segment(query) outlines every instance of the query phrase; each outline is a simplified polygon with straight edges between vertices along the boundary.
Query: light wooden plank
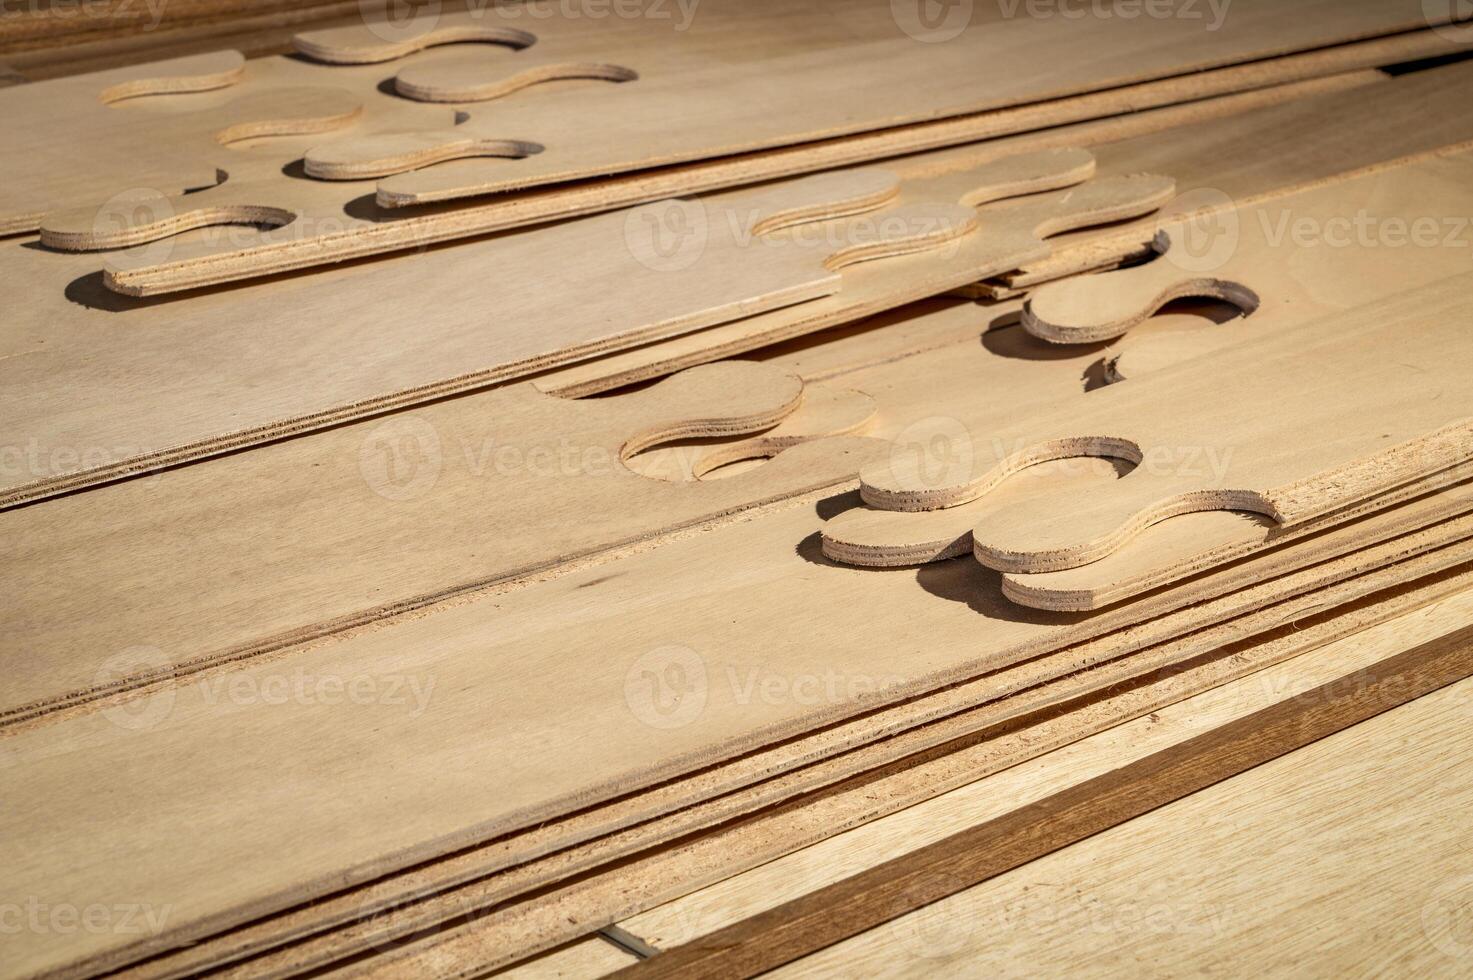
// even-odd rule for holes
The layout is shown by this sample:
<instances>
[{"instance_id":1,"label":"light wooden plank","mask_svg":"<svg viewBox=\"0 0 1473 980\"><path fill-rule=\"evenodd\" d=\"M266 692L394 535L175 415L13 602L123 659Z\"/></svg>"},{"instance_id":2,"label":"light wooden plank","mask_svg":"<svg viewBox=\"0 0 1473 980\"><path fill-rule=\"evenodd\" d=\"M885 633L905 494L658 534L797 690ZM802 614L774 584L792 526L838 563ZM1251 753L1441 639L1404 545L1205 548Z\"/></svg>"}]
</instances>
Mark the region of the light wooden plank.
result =
<instances>
[{"instance_id":1,"label":"light wooden plank","mask_svg":"<svg viewBox=\"0 0 1473 980\"><path fill-rule=\"evenodd\" d=\"M87 796L68 806L68 819L84 819L84 800L107 800L115 807L140 794L151 800L168 799L187 811L186 823L155 805L147 821L109 831L112 854L137 853L125 887L137 896L149 879L149 896L176 895L183 889L192 897L171 900L177 908L190 909L189 920L171 921L171 931L142 939L164 944L182 928L213 931L226 921L240 921L273 911L268 902L290 903L303 892L295 883L282 893L280 881L299 878L315 865L332 869L333 883L342 883L345 862L363 860L372 836L395 840L458 824L457 808L473 808L481 822L496 808L507 808L508 800L557 790L557 784L581 781L588 772L600 773L612 794L650 779L629 766L641 752L659 757L653 772L669 772L668 758L690 759L677 743L696 744L711 737L710 720L734 710L742 725L762 725L765 738L782 737L766 717L796 714L811 729L816 707L805 693L788 700L742 697L741 679L785 676L790 692L795 678L835 676L835 697L851 697L847 679L858 675L857 648L846 647L843 673L829 655L795 666L806 651L793 647L781 648L781 666L712 662L710 653L696 654L686 672L711 662L706 675L735 679L706 685L697 725L650 727L665 716L651 712L628 681L609 683L610 670L621 675L639 667L575 653L577 675L548 679L552 660L527 654L528 637L508 616L507 596L494 617L496 636L518 651L515 662L495 665L505 690L517 692L515 700L495 700L499 708L488 717L484 700L496 694L474 677L485 669L487 654L478 652L459 672L454 659L420 660L421 641L400 631L379 631L376 639L388 644L389 660L364 660L373 654L361 642L348 652L352 666L338 666L316 649L303 669L277 663L181 687L168 688L101 712L13 735L5 741L12 752L12 779L29 787L30 799L54 799L68 787L88 786ZM177 756L183 739L193 752L205 752L215 738L228 738L238 760L252 752L271 756L276 779L293 778L287 801L292 811L258 811L258 818L242 828L227 801L233 791L260 791L210 771L189 771L193 796L182 797L160 784L185 776L174 767L153 765L152 759ZM572 939L580 922L589 928L608 923L564 914L563 904L543 900L528 909L515 906L493 920L500 935L491 945L502 952L542 948ZM1322 588L1305 599L1311 608L1326 603L1328 587L1352 596L1440 570L1467 558L1462 547L1450 547L1332 588L1334 562L1302 577L1301 588ZM27 823L7 832L7 840L18 840L56 890L61 885L51 858L81 843L55 820L44 827ZM191 871L184 860L194 853L218 861L226 846L248 847L257 858L225 884ZM596 740L576 740L577 768L563 769L545 759L574 745L545 726L552 717L575 724L591 721L599 731ZM295 840L314 835L314 849L275 856L262 852L257 835L274 836L271 820L289 819ZM68 892L97 893L120 868L117 856L105 867L91 868L69 862ZM461 877L516 862L517 853L494 845L480 860L460 870ZM343 679L343 690L361 690L368 684L385 697L318 697L316 678ZM600 881L574 889L567 901L594 900L599 915L626 915L595 887ZM465 755L465 730L443 742L436 733L463 720L473 729L478 764ZM1271 586L1234 591L1220 606L1243 606L1283 588ZM348 931L378 931L418 913L410 907L404 914L371 918ZM167 837L172 858L166 865L152 860L148 841L157 832ZM281 697L273 693L306 671L308 696ZM277 896L242 907L242 889L278 889ZM579 688L619 698L613 710L596 709ZM875 648L888 672L915 653L896 661L894 642ZM867 638L875 636L879 620L842 617ZM453 892L445 898L452 917L477 907ZM208 851L179 846L183 833L208 835ZM513 733L516 749L506 753L491 744L501 728ZM358 766L370 767L372 791L352 790ZM472 840L460 829L450 847L443 836L431 846L440 854ZM449 610L407 626L442 626L462 608ZM625 810L603 830L615 830L649 813ZM628 575L613 578L648 595L648 576ZM575 575L569 596L585 613L592 595L577 586ZM914 618L895 606L904 599L904 590L891 592L890 607L910 629ZM365 810L383 805L397 814L390 822L365 818ZM726 615L709 625L737 628L750 639L753 622L731 623ZM508 675L519 664L540 678L532 686ZM555 843L535 834L526 843L539 848L523 856L536 856ZM376 877L393 868L383 862L362 865L365 877ZM446 632L432 631L429 650L446 651ZM298 731L312 742L309 750L285 749ZM391 901L394 889L372 889L369 898L375 903ZM397 793L411 793L421 804L407 809L394 801ZM298 956L313 952L310 946L284 955L285 964L299 964ZM1148 629L1106 643L1150 640ZM538 632L545 635L549 603L543 598ZM699 864L704 875L723 864L710 856ZM818 823L829 834L837 828L834 816L823 816ZM736 772L748 782L771 770L759 765L755 772ZM348 910L361 916L365 899L353 896ZM840 701L819 707L818 716L833 716ZM212 905L219 909L214 921L195 918ZM93 937L93 945L116 945L119 937ZM528 694L546 690L549 701L533 703ZM613 895L633 900L621 879ZM766 598L757 605L773 616L777 606ZM970 610L965 618L974 634L980 622ZM261 696L273 692L269 712L261 711ZM470 832L485 837L496 833L482 824ZM685 559L678 566L688 582L693 570ZM666 888L670 877L655 870L654 881ZM667 547L648 556L668 557L680 549ZM1222 642L1199 636L1198 641L1209 650ZM687 796L675 794L667 803L680 806ZM284 756L296 763L288 772L279 763ZM613 741L620 729L631 729L629 738ZM1359 559L1352 559L1341 573L1353 573ZM414 863L402 844L395 844L395 851ZM595 802L595 794L581 793L578 802ZM881 690L892 698L900 685L889 685ZM586 638L586 626L579 622L572 631ZM370 725L370 732L356 728L355 718ZM444 940L458 940L459 930L443 935ZM365 756L361 736L374 748ZM137 949L138 937L121 937ZM579 824L585 834L599 825ZM432 795L441 805L423 806ZM492 941L476 932L476 943ZM594 569L595 578L606 579L601 569ZM88 770L84 777L74 770L76 765ZM36 841L37 834L51 834L48 840ZM499 883L488 881L493 897ZM488 782L488 764L497 776ZM386 698L394 691L402 691L394 701ZM433 757L444 765L425 765ZM844 748L829 743L828 752ZM974 765L964 769L975 778ZM420 846L420 856L433 856ZM1189 617L1200 622L1200 611Z\"/></svg>"},{"instance_id":2,"label":"light wooden plank","mask_svg":"<svg viewBox=\"0 0 1473 980\"><path fill-rule=\"evenodd\" d=\"M1463 681L892 922L773 972L782 977L918 976L1167 975L1221 972L1269 977L1346 972L1428 976L1464 974L1473 955L1466 929L1473 878L1473 826L1464 818L1473 799L1468 761L1473 750L1467 718L1473 683Z\"/></svg>"},{"instance_id":3,"label":"light wooden plank","mask_svg":"<svg viewBox=\"0 0 1473 980\"><path fill-rule=\"evenodd\" d=\"M966 26L916 58L916 45L927 37L877 42L769 61L748 70L723 69L614 87L596 99L551 97L534 110L514 101L487 114L496 137L534 140L548 148L507 168L485 171L473 182L456 173L453 194L481 194L742 152L1093 91L1346 41L1418 29L1437 19L1419 1L1301 0L1290 6L1263 0L1239 0L1217 30L1204 30L1203 18L1023 18ZM307 169L325 177L342 170L356 177L371 175L382 146L322 148L307 154ZM420 172L416 187L434 180L441 200L449 191L440 173ZM395 159L393 170L407 170L415 164ZM482 129L473 112L470 126Z\"/></svg>"},{"instance_id":4,"label":"light wooden plank","mask_svg":"<svg viewBox=\"0 0 1473 980\"><path fill-rule=\"evenodd\" d=\"M672 948L946 837L1246 715L1284 697L1370 667L1387 656L1473 622L1473 594L1464 591L1223 686L1195 696L801 850L621 922L620 926L659 949ZM1035 869L1074 850L1090 851L1093 842L1085 842L945 901L959 910L1018 908L1040 913L1070 899L1069 887L1050 888L1041 896L1027 886L1038 881L1100 881L1100 877L1076 865L1079 873L1050 878ZM1004 956L1019 965L1032 962L1063 938L989 929L970 935L967 952L956 950L958 968L973 956L996 957L984 963L989 971L1012 972ZM866 933L809 959L814 967L842 960L848 950L869 958L886 944L881 931ZM913 913L917 926L934 912L943 923L971 917L936 910ZM1138 892L1143 880L1120 875L1121 886ZM994 901L1005 893L1020 904L996 905L983 896L989 890ZM1175 828L1200 826L1194 819L1163 822ZM1153 818L1143 817L1119 829L1119 834ZM796 971L810 964L806 960L789 968Z\"/></svg>"},{"instance_id":5,"label":"light wooden plank","mask_svg":"<svg viewBox=\"0 0 1473 980\"><path fill-rule=\"evenodd\" d=\"M1372 668L1347 675L990 821L959 833L621 971L622 975L681 976L693 970L708 976L747 976L773 968L891 919L901 912L930 904L1091 835L1096 834L1462 680L1473 671L1473 626L1467 626L1391 657ZM1406 768L1405 748L1398 745L1393 764ZM1452 697L1461 717L1464 698L1457 692Z\"/></svg>"},{"instance_id":6,"label":"light wooden plank","mask_svg":"<svg viewBox=\"0 0 1473 980\"><path fill-rule=\"evenodd\" d=\"M616 917L626 917L784 853L984 777L1132 717L1152 711L1218 683L1229 681L1467 586L1470 574L1464 571L1440 581L1376 599L1342 614L1316 618L1263 640L1231 645L1225 657L1189 669L1165 671L1150 681L1051 719L941 749L837 786L832 791L774 809L672 850L663 850L543 894L534 900L491 911L351 971L356 974L393 975L394 969L439 972L476 971L519 951L524 955Z\"/></svg>"}]
</instances>

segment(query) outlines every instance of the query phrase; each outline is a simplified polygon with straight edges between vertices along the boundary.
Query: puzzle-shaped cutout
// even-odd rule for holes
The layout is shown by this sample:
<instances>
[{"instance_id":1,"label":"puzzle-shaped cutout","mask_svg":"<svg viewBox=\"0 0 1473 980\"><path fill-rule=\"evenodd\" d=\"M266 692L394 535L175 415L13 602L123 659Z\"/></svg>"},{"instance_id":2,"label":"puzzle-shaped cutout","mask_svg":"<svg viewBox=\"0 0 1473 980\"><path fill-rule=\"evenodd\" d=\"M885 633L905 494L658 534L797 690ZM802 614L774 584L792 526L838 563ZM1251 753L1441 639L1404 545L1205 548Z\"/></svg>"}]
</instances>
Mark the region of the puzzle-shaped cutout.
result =
<instances>
[{"instance_id":1,"label":"puzzle-shaped cutout","mask_svg":"<svg viewBox=\"0 0 1473 980\"><path fill-rule=\"evenodd\" d=\"M983 563L1006 572L1042 572L1073 567L1104 558L1147 527L1179 515L1208 510L1239 510L1262 514L1285 526L1298 524L1464 461L1473 446L1473 392L1456 380L1473 365L1473 344L1462 324L1473 304L1457 294L1468 282L1456 277L1406 297L1375 304L1318 331L1314 324L1195 360L1159 375L1091 393L1087 417L1039 418L1018 433L966 434L963 465L932 474L899 451L862 473L862 495L871 506L892 510L930 510L973 502L1033 464L1076 456L1108 456L1137 464L1132 474L1105 487L1085 487L1065 497L1041 495L993 511L973 530L974 552ZM1346 398L1357 399L1353 414L1375 420L1375 426L1346 431ZM1213 398L1202 398L1203 376L1211 378ZM1273 413L1244 411L1248 405L1272 405Z\"/></svg>"},{"instance_id":2,"label":"puzzle-shaped cutout","mask_svg":"<svg viewBox=\"0 0 1473 980\"><path fill-rule=\"evenodd\" d=\"M180 109L159 96L224 89L241 81L245 63L238 52L224 51L39 83L37 87L0 91L0 106L15 140L0 159L0 235L35 230L49 213L94 204L144 186L166 195L216 185L225 169L222 146L264 136L315 134L344 127L356 120L363 106L356 96L332 87L283 87L252 91L213 109Z\"/></svg>"}]
</instances>

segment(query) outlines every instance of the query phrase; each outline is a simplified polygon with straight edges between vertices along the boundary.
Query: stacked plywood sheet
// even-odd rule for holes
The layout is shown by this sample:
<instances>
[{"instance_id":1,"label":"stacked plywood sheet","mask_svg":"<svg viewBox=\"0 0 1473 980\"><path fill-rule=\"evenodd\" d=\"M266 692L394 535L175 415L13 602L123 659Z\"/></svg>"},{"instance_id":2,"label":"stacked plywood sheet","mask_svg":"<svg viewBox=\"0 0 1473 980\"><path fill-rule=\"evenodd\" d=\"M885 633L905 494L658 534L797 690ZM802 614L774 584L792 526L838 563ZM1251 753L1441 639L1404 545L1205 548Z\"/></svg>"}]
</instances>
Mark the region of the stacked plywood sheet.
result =
<instances>
[{"instance_id":1,"label":"stacked plywood sheet","mask_svg":"<svg viewBox=\"0 0 1473 980\"><path fill-rule=\"evenodd\" d=\"M10 934L0 971L13 976L479 976L551 950L588 976L621 964L582 945L592 932L661 936L645 970L758 973L981 880L998 868L980 859L935 882L941 849L737 923L733 914L671 933L662 905L812 845L1176 705L1196 734L1103 782L1080 769L1056 788L1083 817L1047 826L1055 847L1129 811L1101 799L1166 800L1473 672L1453 613L1426 637L1355 651L1354 636L1427 607L1463 611L1473 578L1472 230L1473 78L1461 25L1420 3L1239 2L1212 26L1181 4L1146 19L986 11L949 25L866 4L708 3L681 28L647 12L602 24L552 5L423 10L405 22L366 14L296 36L294 57L198 52L0 90L22 140L0 152L0 266L12 288L0 332L0 615L3 909L44 925ZM1011 837L1040 815L1017 807L951 842L965 852L1037 856ZM1266 696L1226 710L1211 694L1282 674L1328 685L1316 698ZM851 911L850 925L814 927L826 900ZM1345 693L1332 682L1354 670L1376 680ZM51 928L71 908L98 928ZM884 909L853 895L898 888Z\"/></svg>"}]
</instances>

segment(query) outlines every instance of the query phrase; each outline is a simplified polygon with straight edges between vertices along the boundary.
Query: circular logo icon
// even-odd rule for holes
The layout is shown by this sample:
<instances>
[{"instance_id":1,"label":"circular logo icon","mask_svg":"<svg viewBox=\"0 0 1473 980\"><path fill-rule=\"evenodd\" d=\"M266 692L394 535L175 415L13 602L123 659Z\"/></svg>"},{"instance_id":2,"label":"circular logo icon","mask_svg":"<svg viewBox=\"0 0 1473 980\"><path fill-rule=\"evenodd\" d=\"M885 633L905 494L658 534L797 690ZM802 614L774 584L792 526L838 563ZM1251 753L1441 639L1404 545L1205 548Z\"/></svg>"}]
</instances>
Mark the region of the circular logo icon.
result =
<instances>
[{"instance_id":1,"label":"circular logo icon","mask_svg":"<svg viewBox=\"0 0 1473 980\"><path fill-rule=\"evenodd\" d=\"M359 0L359 15L366 28L376 37L387 43L396 44L415 39L435 29L439 22L441 7L440 0L390 0L386 3L381 0Z\"/></svg>"},{"instance_id":2,"label":"circular logo icon","mask_svg":"<svg viewBox=\"0 0 1473 980\"><path fill-rule=\"evenodd\" d=\"M936 43L948 41L960 35L971 22L974 9L974 0L891 0L891 11L894 22L907 36L924 43Z\"/></svg>"},{"instance_id":3,"label":"circular logo icon","mask_svg":"<svg viewBox=\"0 0 1473 980\"><path fill-rule=\"evenodd\" d=\"M1464 44L1473 43L1473 0L1422 0L1424 19L1441 36L1456 43Z\"/></svg>"},{"instance_id":4,"label":"circular logo icon","mask_svg":"<svg viewBox=\"0 0 1473 980\"><path fill-rule=\"evenodd\" d=\"M674 272L690 268L700 260L706 248L709 233L707 212L704 205L695 201L672 199L632 209L626 213L624 233L627 248L636 260L647 268L659 272Z\"/></svg>"},{"instance_id":5,"label":"circular logo icon","mask_svg":"<svg viewBox=\"0 0 1473 980\"><path fill-rule=\"evenodd\" d=\"M1466 959L1473 957L1473 874L1443 883L1423 906L1421 918L1425 934L1434 947L1449 958Z\"/></svg>"},{"instance_id":6,"label":"circular logo icon","mask_svg":"<svg viewBox=\"0 0 1473 980\"><path fill-rule=\"evenodd\" d=\"M176 699L176 683L172 677L164 676L176 666L159 648L151 646L132 646L110 657L100 665L94 676L94 688L104 690L126 681L152 677L161 677L139 695L125 697L103 709L102 715L115 725L131 731L146 731L163 722L171 715Z\"/></svg>"},{"instance_id":7,"label":"circular logo icon","mask_svg":"<svg viewBox=\"0 0 1473 980\"><path fill-rule=\"evenodd\" d=\"M961 902L946 902L939 899L964 891L968 883L953 874L933 875L928 882L917 883L908 888L904 896L896 901L896 917L889 922L888 927L895 942L920 957L934 959L951 957L960 953L971 943L975 930L975 921Z\"/></svg>"},{"instance_id":8,"label":"circular logo icon","mask_svg":"<svg viewBox=\"0 0 1473 980\"><path fill-rule=\"evenodd\" d=\"M436 429L426 420L413 416L403 416L389 419L369 433L360 446L359 457L360 472L368 486L379 496L392 501L408 501L422 496L434 487L443 466L441 442Z\"/></svg>"},{"instance_id":9,"label":"circular logo icon","mask_svg":"<svg viewBox=\"0 0 1473 980\"><path fill-rule=\"evenodd\" d=\"M624 686L626 703L635 717L648 726L659 729L676 729L686 726L698 719L704 711L708 696L708 682L705 662L696 652L686 647L671 645L653 649L637 659L627 671Z\"/></svg>"},{"instance_id":10,"label":"circular logo icon","mask_svg":"<svg viewBox=\"0 0 1473 980\"><path fill-rule=\"evenodd\" d=\"M1184 271L1195 274L1214 272L1226 266L1236 254L1240 239L1240 218L1233 198L1218 189L1202 188L1181 194L1171 205L1172 212L1181 216L1174 220L1169 245L1163 259Z\"/></svg>"},{"instance_id":11,"label":"circular logo icon","mask_svg":"<svg viewBox=\"0 0 1473 980\"><path fill-rule=\"evenodd\" d=\"M173 200L156 188L136 187L114 194L98 207L93 216L91 231L94 238L118 243L105 258L105 266L111 271L131 271L166 263L172 256L175 247L173 233L163 229L151 231L150 229L172 221L177 216Z\"/></svg>"},{"instance_id":12,"label":"circular logo icon","mask_svg":"<svg viewBox=\"0 0 1473 980\"><path fill-rule=\"evenodd\" d=\"M892 475L905 485L921 489L937 489L965 484L974 478L976 457L971 432L958 420L952 417L932 416L913 423L897 434L890 451L890 470Z\"/></svg>"}]
</instances>

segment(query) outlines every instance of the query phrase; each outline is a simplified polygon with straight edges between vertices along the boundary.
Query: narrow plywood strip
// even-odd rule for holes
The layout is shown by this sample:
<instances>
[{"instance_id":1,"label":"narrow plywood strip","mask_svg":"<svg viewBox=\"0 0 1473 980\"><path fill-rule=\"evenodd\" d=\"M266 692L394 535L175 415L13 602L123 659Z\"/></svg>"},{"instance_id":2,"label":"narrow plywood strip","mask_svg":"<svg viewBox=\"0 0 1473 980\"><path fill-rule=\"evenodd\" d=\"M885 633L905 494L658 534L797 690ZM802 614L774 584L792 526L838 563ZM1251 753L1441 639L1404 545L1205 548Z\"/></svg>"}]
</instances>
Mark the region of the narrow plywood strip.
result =
<instances>
[{"instance_id":1,"label":"narrow plywood strip","mask_svg":"<svg viewBox=\"0 0 1473 980\"><path fill-rule=\"evenodd\" d=\"M1207 199L1258 203L1417 162L1433 162L1452 145L1466 146L1473 129L1439 107L1448 88L1462 90L1473 76L1473 65L1455 64L1376 85L1279 101L1280 92L1253 93L1021 137L993 141L989 150L954 150L928 155L936 160L1063 142L1097 147L1114 175L1149 170L1178 177L1179 202L1162 205L1169 211ZM715 356L736 356L757 346L799 336L809 327L764 315L747 322L714 328L699 336L658 344L556 371L541 383L550 390L584 395L655 376ZM1126 231L1108 254L1122 254L1156 234L1155 223L1125 220ZM1081 235L1067 233L1049 244L1076 254L1093 242L1112 242L1112 229L1101 228ZM1359 287L1342 298L1360 302L1367 288L1389 281L1378 275L1357 279ZM1458 181L1445 182L1437 179L1436 194L1458 194ZM1293 302L1321 304L1325 301L1301 289ZM890 292L902 295L910 280L896 277ZM1156 131L1167 119L1177 120L1180 130ZM1254 107L1230 118L1216 118L1236 107ZM960 284L943 281L933 295ZM1413 265L1398 263L1419 281ZM1383 249L1382 259L1398 253Z\"/></svg>"},{"instance_id":2,"label":"narrow plywood strip","mask_svg":"<svg viewBox=\"0 0 1473 980\"><path fill-rule=\"evenodd\" d=\"M1463 592L1385 621L1315 651L1270 666L1257 659L1267 639L1243 646L1262 670L1087 738L1061 752L1049 753L621 922L620 927L655 948L668 949L982 822L1335 678L1470 622L1470 596ZM1037 929L989 930L968 928L985 907L1014 909L1035 926L1045 922L1051 941L1046 954L1060 971L1078 967L1101 948L1099 931L1079 928L1090 910L1162 902L1174 908L1200 871L1209 873L1209 890L1225 879L1239 895L1187 903L1192 926L1206 925L1196 912L1238 907L1267 876L1302 875L1273 848L1259 848L1246 875L1238 866L1246 838L1263 830L1235 819L1212 831L1208 853L1201 855L1201 834L1184 834L1179 805L1175 814L1132 821L1131 828L1153 824L1171 844L1126 830L1134 860L1157 866L1143 875L1119 875L1119 862L1101 857L1118 849L1098 839L1070 848L1068 853L971 891L950 910L925 911L926 927L876 931L798 963L799 967L828 966L862 951L904 971L927 968L925 941L935 923L950 941L945 951L981 969L1005 969L1026 959L1041 970ZM1341 738L1315 743L1309 763L1249 777L1260 785L1250 806L1273 819L1286 791L1301 818L1326 828L1339 824L1400 828L1384 819L1388 808L1357 805L1380 797L1364 793L1359 773L1340 779ZM1290 915L1283 930L1317 945L1332 932L1347 950L1363 948L1318 905L1296 903L1299 887L1286 887L1281 894L1297 911L1278 906L1215 921L1240 938L1244 927ZM1371 752L1395 760L1404 743L1383 737L1385 724L1411 734L1437 701L1455 702L1466 681L1355 731L1361 746L1380 745ZM1202 955L1242 955L1223 946L1223 930L1196 928L1186 950L1179 949L1183 935L1130 928L1121 943L1160 954L1163 941L1183 963ZM1398 766L1423 794L1465 750L1450 744L1442 767ZM1218 812L1240 778L1192 799L1196 815ZM1342 870L1363 881L1362 853L1346 848ZM1328 813L1321 794L1328 783L1352 799ZM1440 876L1418 877L1426 868L1412 867L1413 889L1436 887ZM1336 614L1337 623L1368 616L1363 608ZM1383 896L1376 904L1408 905L1404 894ZM1467 780L1455 779L1448 792L1466 796ZM1393 847L1379 857L1392 864L1405 858ZM1451 801L1439 790L1432 790L1432 808ZM1298 948L1292 938L1266 957ZM1345 841L1332 832L1328 850L1343 848ZM1406 918L1417 920L1421 902L1413 901ZM1422 736L1429 743L1447 739L1443 731ZM1444 828L1458 824L1456 811L1441 822ZM1235 868L1227 880L1217 874L1225 864ZM1059 883L1038 891L1039 880ZM1426 855L1428 864L1446 852Z\"/></svg>"},{"instance_id":3,"label":"narrow plywood strip","mask_svg":"<svg viewBox=\"0 0 1473 980\"><path fill-rule=\"evenodd\" d=\"M889 977L926 977L927 939L942 936L948 960L984 976L1015 972L1174 975L1240 971L1257 977L1293 972L1304 962L1326 970L1362 970L1422 976L1456 972L1468 949L1459 925L1473 868L1473 829L1463 817L1473 803L1466 708L1473 684L1465 680L1158 810L773 972L770 977L848 976L853 963ZM972 931L970 925L1003 907L1030 924L1027 929Z\"/></svg>"},{"instance_id":4,"label":"narrow plywood strip","mask_svg":"<svg viewBox=\"0 0 1473 980\"><path fill-rule=\"evenodd\" d=\"M129 980L169 978L336 925L332 932L243 964L230 975L283 976L328 963L368 944L379 949L401 937L474 914L477 920L446 938L452 947L477 950L477 965L486 969L627 915L696 886L692 878L713 881L800 846L996 771L998 753L1017 752L1016 738L1029 758L1123 720L1118 712L1127 706L1140 713L1246 674L1373 622L1406 603L1398 597L1368 603L1356 600L1399 579L1447 566L1445 555L1282 604L1085 672L1088 683L1056 691L1045 685L995 705L974 707L743 791L415 902L393 899L393 878L236 931L126 971ZM705 828L714 828L695 844L647 852L627 874L615 863L589 883L572 883L551 902L533 898L483 919L480 914L525 892ZM1074 733L1068 737L1013 734L1009 724L1037 726L1036 717L1057 719L1040 727ZM1151 677L1172 696L1143 702L1137 681ZM910 786L902 795L864 792L876 777ZM1423 585L1424 601L1458 587L1445 582ZM943 761L943 773L926 782L926 760ZM442 874L473 855L463 853L441 863ZM418 943L417 955L442 944ZM754 818L719 825L752 811ZM1348 613L1326 608L1350 602ZM433 866L412 873L422 880ZM577 913L564 919L570 900ZM755 812L779 803L777 811ZM391 906L373 913L381 901Z\"/></svg>"},{"instance_id":5,"label":"narrow plywood strip","mask_svg":"<svg viewBox=\"0 0 1473 980\"><path fill-rule=\"evenodd\" d=\"M322 187L314 181L278 189L273 179L264 185L219 189L211 199L190 196L159 199L160 215L123 213L103 223L82 213L52 216L43 229L43 241L58 248L100 249L156 240L182 227L198 227L222 221L214 212L223 205L245 208L249 200L274 199L291 209L294 221L263 237L263 243L242 260L215 242L185 243L170 248L164 259L143 250L116 260L105 276L109 287L126 295L147 296L212 285L256 275L286 271L297 266L279 263L273 256L302 244L304 229L341 227L345 220L336 201L326 213L321 209ZM1014 160L993 162L975 170L970 196L964 201L912 193L907 196L908 203L977 205L1005 197L1068 186L1086 179L1093 171L1092 161L1080 150L1025 154ZM812 204L792 217L812 221L876 208L895 197L896 188L871 198L859 198L847 209L825 209ZM721 220L750 224L741 217L753 206L734 196L729 198L735 211ZM784 194L787 187L810 187L825 176L815 176L771 186L767 191ZM507 156L517 156L532 152L529 145L510 141L499 148ZM705 233L695 212L683 217L692 234ZM774 230L784 222L762 222L751 227L752 234ZM389 230L396 224L388 217L372 224ZM321 241L310 249L324 262ZM245 275L233 274L236 268L248 269ZM270 238L281 239L279 246L270 244ZM683 229L670 228L671 235Z\"/></svg>"},{"instance_id":6,"label":"narrow plywood strip","mask_svg":"<svg viewBox=\"0 0 1473 980\"><path fill-rule=\"evenodd\" d=\"M1323 686L979 826L645 961L615 975L682 976L693 970L709 976L749 977L800 957L1087 837L1473 675L1473 627L1465 627Z\"/></svg>"}]
</instances>

